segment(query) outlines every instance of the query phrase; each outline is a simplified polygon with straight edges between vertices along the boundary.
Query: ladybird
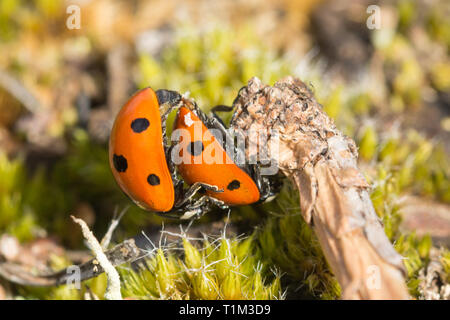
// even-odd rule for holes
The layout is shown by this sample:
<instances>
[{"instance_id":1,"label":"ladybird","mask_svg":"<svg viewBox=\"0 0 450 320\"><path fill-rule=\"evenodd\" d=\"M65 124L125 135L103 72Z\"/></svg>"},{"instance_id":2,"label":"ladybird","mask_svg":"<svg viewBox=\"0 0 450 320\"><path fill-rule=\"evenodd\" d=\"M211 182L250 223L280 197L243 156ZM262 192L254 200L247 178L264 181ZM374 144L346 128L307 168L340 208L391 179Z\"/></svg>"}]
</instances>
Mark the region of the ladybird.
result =
<instances>
[{"instance_id":1,"label":"ladybird","mask_svg":"<svg viewBox=\"0 0 450 320\"><path fill-rule=\"evenodd\" d=\"M183 97L177 92L163 89L155 91L150 87L137 92L122 108L117 115L112 128L109 141L109 162L114 178L124 193L143 209L155 212L167 217L186 218L199 214L209 209L214 201L205 196L195 200L194 195L201 189L220 193L219 189L215 186L200 182L193 182L186 191L182 180L178 179L175 168L170 160L170 155L166 134L166 121L170 111L181 103Z\"/></svg>"},{"instance_id":2,"label":"ladybird","mask_svg":"<svg viewBox=\"0 0 450 320\"><path fill-rule=\"evenodd\" d=\"M206 190L206 194L210 197L219 200L223 207L228 206L247 205L267 200L278 192L281 186L279 179L270 179L266 176L260 176L258 165L238 165L234 160L234 156L227 153L226 143L233 141L224 124L214 111L228 111L232 108L220 105L213 108L213 117L208 117L198 107L193 100L187 101L179 108L174 126L174 132L178 132L175 137L179 147L175 151L177 156L183 160L177 163L178 172L187 184L202 183L216 186L221 192L213 190ZM234 147L232 151L237 151Z\"/></svg>"}]
</instances>

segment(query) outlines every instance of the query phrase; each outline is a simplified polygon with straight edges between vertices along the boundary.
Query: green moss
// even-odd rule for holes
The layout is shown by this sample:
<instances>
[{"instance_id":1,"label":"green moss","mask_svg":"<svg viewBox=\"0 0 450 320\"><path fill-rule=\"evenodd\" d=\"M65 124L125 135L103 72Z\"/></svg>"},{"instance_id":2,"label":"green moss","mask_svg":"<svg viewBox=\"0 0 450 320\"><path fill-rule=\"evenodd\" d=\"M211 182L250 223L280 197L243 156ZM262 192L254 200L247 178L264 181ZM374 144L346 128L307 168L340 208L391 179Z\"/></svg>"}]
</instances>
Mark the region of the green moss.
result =
<instances>
[{"instance_id":1,"label":"green moss","mask_svg":"<svg viewBox=\"0 0 450 320\"><path fill-rule=\"evenodd\" d=\"M32 239L35 233L40 226L37 222L40 212L33 204L33 194L24 191L29 184L38 184L41 192L40 197L47 190L37 175L28 181L22 159L9 160L4 154L0 153L0 181L2 181L0 188L0 233L9 233L16 237L21 241L26 241Z\"/></svg>"},{"instance_id":2,"label":"green moss","mask_svg":"<svg viewBox=\"0 0 450 320\"><path fill-rule=\"evenodd\" d=\"M410 0L402 0L398 2L399 27L399 29L403 31L410 27L411 23L413 22L417 15L417 10L415 2Z\"/></svg>"},{"instance_id":3,"label":"green moss","mask_svg":"<svg viewBox=\"0 0 450 320\"><path fill-rule=\"evenodd\" d=\"M450 23L445 13L445 10L440 10L435 7L434 9L427 13L428 17L427 21L426 28L432 39L436 41L444 44L447 46L447 50L450 50Z\"/></svg>"},{"instance_id":4,"label":"green moss","mask_svg":"<svg viewBox=\"0 0 450 320\"><path fill-rule=\"evenodd\" d=\"M169 88L183 92L189 91L199 104L207 110L211 107L218 104L231 104L238 90L253 76L257 76L265 82L272 83L276 80L289 74L289 64L277 57L259 41L255 34L248 30L244 32L237 32L224 28L217 28L207 32L199 32L189 26L184 25L179 27L174 37L175 41L174 45L165 49L160 60L148 55L140 55L138 64L139 70L138 81L139 87Z\"/></svg>"},{"instance_id":5,"label":"green moss","mask_svg":"<svg viewBox=\"0 0 450 320\"><path fill-rule=\"evenodd\" d=\"M442 62L438 63L434 66L433 67L431 71L432 82L435 88L440 91L445 92L446 92L450 91L450 62Z\"/></svg>"},{"instance_id":6,"label":"green moss","mask_svg":"<svg viewBox=\"0 0 450 320\"><path fill-rule=\"evenodd\" d=\"M349 102L351 111L356 115L364 115L368 114L371 109L371 98L369 94L364 92L362 92L351 98Z\"/></svg>"},{"instance_id":7,"label":"green moss","mask_svg":"<svg viewBox=\"0 0 450 320\"><path fill-rule=\"evenodd\" d=\"M0 2L0 39L5 40L12 40L16 32L16 26L17 20L16 22L15 16L17 13L22 1L18 0L5 0Z\"/></svg>"},{"instance_id":8,"label":"green moss","mask_svg":"<svg viewBox=\"0 0 450 320\"><path fill-rule=\"evenodd\" d=\"M374 187L371 196L377 214L382 218L387 236L394 244L396 250L405 257L404 263L407 271L409 291L415 297L419 296L418 286L420 281L418 279L419 271L429 263L429 253L433 244L430 236L418 237L415 233L401 232L399 228L401 221L401 212L397 200L400 195L408 191L414 191L423 194L433 195L441 200L446 201L445 195L448 189L440 189L443 185L448 186L449 178L448 172L449 166L448 161L443 158L442 150L424 138L416 132L412 131L403 140L400 148L400 142L394 139L390 139L381 145L381 151L379 155L380 162L377 166L375 176L368 177ZM439 185L433 177L436 172L447 172L447 174L442 174ZM441 264L445 265L444 259ZM432 190L429 194L428 188Z\"/></svg>"},{"instance_id":9,"label":"green moss","mask_svg":"<svg viewBox=\"0 0 450 320\"><path fill-rule=\"evenodd\" d=\"M377 151L378 141L378 136L376 131L374 127L370 125L369 125L364 128L359 143L359 154L363 159L368 160L372 159L375 155Z\"/></svg>"},{"instance_id":10,"label":"green moss","mask_svg":"<svg viewBox=\"0 0 450 320\"><path fill-rule=\"evenodd\" d=\"M411 192L432 197L443 202L449 202L450 197L449 193L450 181L450 162L442 145L427 139L421 134L415 130L411 130L397 138L393 135L386 136L378 143L372 135L380 136L382 133L375 132L367 133L367 128L362 138L369 136L369 137L360 141L360 153L364 160L372 160L377 157L378 164L377 168L380 181L381 179L389 178L391 182L391 190L397 195L407 192Z\"/></svg>"},{"instance_id":11,"label":"green moss","mask_svg":"<svg viewBox=\"0 0 450 320\"><path fill-rule=\"evenodd\" d=\"M337 118L341 110L342 106L342 87L339 87L332 91L327 100L323 103L324 107L324 111L333 119Z\"/></svg>"},{"instance_id":12,"label":"green moss","mask_svg":"<svg viewBox=\"0 0 450 320\"><path fill-rule=\"evenodd\" d=\"M300 214L298 193L288 182L275 201L267 204L232 209L231 221L245 229L247 238L210 237L201 243L183 239L180 249L160 247L143 262L142 268L134 271L127 266L120 268L124 297L142 299L281 299L287 297L325 299L334 299L340 296L340 288L327 264L315 235ZM424 69L416 58L406 32L416 13L411 1L401 1L399 28L384 46L375 48L384 69L389 71L385 96L376 98L370 86L341 83L330 86L322 70L312 67L301 78L309 85L339 128L357 140L366 175L374 187L371 196L376 212L382 219L388 236L399 252L407 258L408 285L412 294L417 297L418 271L428 263L431 238L418 236L400 231L401 213L396 200L403 194L410 193L429 196L441 201L450 202L450 170L449 159L443 148L416 132L388 133L376 121L359 131L359 123L379 111L389 114L420 104L422 88L430 74L433 87L441 91L447 90L446 67L437 63L432 71ZM119 190L110 172L106 145L93 143L82 128L67 131L70 151L53 166L51 172L43 168L29 173L22 158L11 160L0 154L0 232L12 233L22 241L32 240L41 228L61 238L72 247L81 247L81 239L71 228L68 215L79 202L89 203L95 211L95 234L103 234L115 208L130 207L115 235L117 240L134 235L148 225L160 226L162 220L155 215L138 209ZM182 25L176 28L174 44L165 48L159 57L142 54L136 63L135 81L139 87L167 88L190 93L205 111L216 104L231 104L239 89L254 75L266 83L273 84L275 80L293 73L294 67L287 59L271 50L248 28L237 30L220 27L200 33L191 26ZM84 282L81 291L64 286L46 289L20 288L19 292L24 298L82 299L88 288L102 299L106 285L105 276ZM10 9L0 11L0 36L15 34L18 23L15 17L19 1L9 0L0 3ZM445 21L436 12L429 20L429 33L436 39L445 39ZM48 1L39 1L39 15L55 15L55 10ZM449 276L450 272L450 255L447 249L440 260ZM67 124L73 125L73 117L70 113L65 116ZM70 262L64 261L53 265L55 270ZM212 218L206 217L194 223L209 223ZM225 122L232 114L223 114ZM3 26L7 18L7 30Z\"/></svg>"},{"instance_id":13,"label":"green moss","mask_svg":"<svg viewBox=\"0 0 450 320\"><path fill-rule=\"evenodd\" d=\"M254 241L251 237L245 240L219 238L212 242L205 240L199 249L185 238L183 242L183 257L168 249L158 248L152 256L143 262L143 266L137 271L126 269L121 270L123 285L122 292L124 297L136 299L278 299L282 298L279 274L272 274L266 265L261 263L261 252L254 246Z\"/></svg>"},{"instance_id":14,"label":"green moss","mask_svg":"<svg viewBox=\"0 0 450 320\"><path fill-rule=\"evenodd\" d=\"M418 284L419 286L418 276L419 270L427 265L429 258L429 253L431 246L431 239L428 235L420 238L413 233L409 234L410 235L402 234L395 242L395 248L400 254L404 256L404 264L406 268L408 278L407 281L408 288L411 294L416 297L419 297Z\"/></svg>"},{"instance_id":15,"label":"green moss","mask_svg":"<svg viewBox=\"0 0 450 320\"><path fill-rule=\"evenodd\" d=\"M318 241L311 227L307 225L300 213L298 192L291 184L286 184L282 192L277 198L275 203L270 206L273 213L256 233L264 258L271 262L270 264L278 267L282 272L286 274L286 280L290 283L296 283L295 287L289 288L287 294L305 298L312 298L331 299L340 296L340 288L335 278L332 274L324 257Z\"/></svg>"},{"instance_id":16,"label":"green moss","mask_svg":"<svg viewBox=\"0 0 450 320\"><path fill-rule=\"evenodd\" d=\"M446 279L447 283L450 283L450 250L446 249L444 249L442 254L441 257L440 261L443 267L447 277Z\"/></svg>"}]
</instances>

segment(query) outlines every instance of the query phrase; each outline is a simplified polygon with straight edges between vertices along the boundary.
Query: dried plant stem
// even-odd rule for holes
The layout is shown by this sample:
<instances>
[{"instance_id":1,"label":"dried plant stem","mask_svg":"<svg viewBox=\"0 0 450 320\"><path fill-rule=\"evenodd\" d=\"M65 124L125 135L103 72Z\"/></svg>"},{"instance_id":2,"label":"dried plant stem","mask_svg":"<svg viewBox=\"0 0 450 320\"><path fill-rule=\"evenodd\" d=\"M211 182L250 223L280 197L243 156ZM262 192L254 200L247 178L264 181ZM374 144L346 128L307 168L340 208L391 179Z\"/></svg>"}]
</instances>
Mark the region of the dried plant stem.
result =
<instances>
[{"instance_id":1,"label":"dried plant stem","mask_svg":"<svg viewBox=\"0 0 450 320\"><path fill-rule=\"evenodd\" d=\"M121 219L125 213L128 209L128 207L126 207L117 217L115 213L113 218L107 231L101 241L101 246L103 250L107 250L108 247L111 241L112 236L115 230L118 226Z\"/></svg>"},{"instance_id":2,"label":"dried plant stem","mask_svg":"<svg viewBox=\"0 0 450 320\"><path fill-rule=\"evenodd\" d=\"M108 283L107 288L105 294L105 298L109 300L122 300L120 281L120 276L115 268L108 259L103 251L103 248L90 230L86 223L81 219L76 218L73 216L71 216L74 222L80 225L84 237L87 241L91 250L93 251L100 265L104 270L106 274Z\"/></svg>"},{"instance_id":3,"label":"dried plant stem","mask_svg":"<svg viewBox=\"0 0 450 320\"><path fill-rule=\"evenodd\" d=\"M325 256L341 286L343 299L409 299L405 283L402 257L395 251L384 232L382 224L375 212L369 196L369 186L357 167L357 150L354 142L339 131L314 98L312 93L301 80L290 77L278 81L273 87L262 84L258 78L252 78L246 87L241 89L234 103L235 111L230 125L246 132L257 132L269 138L262 144L260 138L248 138L247 157L252 158L265 153L276 161L281 171L294 182L299 191L301 200L300 204L303 217L313 228L319 240Z\"/></svg>"}]
</instances>

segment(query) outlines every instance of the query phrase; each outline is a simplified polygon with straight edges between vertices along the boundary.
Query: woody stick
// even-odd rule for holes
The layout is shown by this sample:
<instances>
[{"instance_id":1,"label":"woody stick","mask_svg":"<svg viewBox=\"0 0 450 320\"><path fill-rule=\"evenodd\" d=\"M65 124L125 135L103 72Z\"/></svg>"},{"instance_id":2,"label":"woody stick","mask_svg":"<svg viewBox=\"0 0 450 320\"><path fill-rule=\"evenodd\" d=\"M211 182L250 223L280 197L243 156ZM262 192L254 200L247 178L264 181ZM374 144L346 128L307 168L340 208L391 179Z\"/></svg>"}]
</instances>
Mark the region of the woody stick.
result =
<instances>
[{"instance_id":1,"label":"woody stick","mask_svg":"<svg viewBox=\"0 0 450 320\"><path fill-rule=\"evenodd\" d=\"M341 286L343 299L409 299L404 277L404 269L401 256L396 252L384 232L383 226L374 209L369 196L369 186L357 167L357 149L353 140L343 135L325 113L305 84L296 78L288 77L279 81L272 87L262 84L259 79L253 78L240 91L234 102L235 111L230 125L241 130L267 134L267 144L247 148L247 156L251 158L257 155L250 152L264 152L277 161L279 169L295 184L299 191L301 212L306 222L312 226L318 238L326 258ZM247 138L248 145L259 144L257 139Z\"/></svg>"}]
</instances>

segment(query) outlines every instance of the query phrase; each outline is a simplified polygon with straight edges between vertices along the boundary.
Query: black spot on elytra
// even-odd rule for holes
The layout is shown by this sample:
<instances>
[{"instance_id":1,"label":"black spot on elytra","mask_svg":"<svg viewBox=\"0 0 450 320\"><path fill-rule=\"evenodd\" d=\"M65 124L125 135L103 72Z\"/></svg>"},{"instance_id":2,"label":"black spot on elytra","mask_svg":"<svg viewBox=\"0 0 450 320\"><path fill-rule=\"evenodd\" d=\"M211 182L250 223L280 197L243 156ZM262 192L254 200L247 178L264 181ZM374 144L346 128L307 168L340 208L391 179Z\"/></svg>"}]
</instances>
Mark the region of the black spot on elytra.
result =
<instances>
[{"instance_id":1,"label":"black spot on elytra","mask_svg":"<svg viewBox=\"0 0 450 320\"><path fill-rule=\"evenodd\" d=\"M227 189L231 191L234 190L239 189L240 187L240 182L238 180L234 180L232 181L228 184Z\"/></svg>"},{"instance_id":2,"label":"black spot on elytra","mask_svg":"<svg viewBox=\"0 0 450 320\"><path fill-rule=\"evenodd\" d=\"M150 123L148 119L144 118L138 118L134 120L133 120L131 124L131 126L132 130L136 133L140 133L144 131L149 127Z\"/></svg>"},{"instance_id":3,"label":"black spot on elytra","mask_svg":"<svg viewBox=\"0 0 450 320\"><path fill-rule=\"evenodd\" d=\"M150 185L155 186L160 184L160 180L158 176L154 174L150 174L147 178L147 181Z\"/></svg>"},{"instance_id":4,"label":"black spot on elytra","mask_svg":"<svg viewBox=\"0 0 450 320\"><path fill-rule=\"evenodd\" d=\"M161 89L156 91L156 95L158 100L159 105L161 105L165 103L169 103L171 105L175 105L181 100L181 96L178 92L164 89Z\"/></svg>"},{"instance_id":5,"label":"black spot on elytra","mask_svg":"<svg viewBox=\"0 0 450 320\"><path fill-rule=\"evenodd\" d=\"M194 141L196 142L192 142L188 145L187 150L191 155L196 156L200 155L203 151L204 150L204 146L202 142L203 141Z\"/></svg>"},{"instance_id":6,"label":"black spot on elytra","mask_svg":"<svg viewBox=\"0 0 450 320\"><path fill-rule=\"evenodd\" d=\"M127 161L125 157L121 155L118 155L114 154L113 157L113 162L115 169L119 172L124 172L127 170L128 166Z\"/></svg>"}]
</instances>

